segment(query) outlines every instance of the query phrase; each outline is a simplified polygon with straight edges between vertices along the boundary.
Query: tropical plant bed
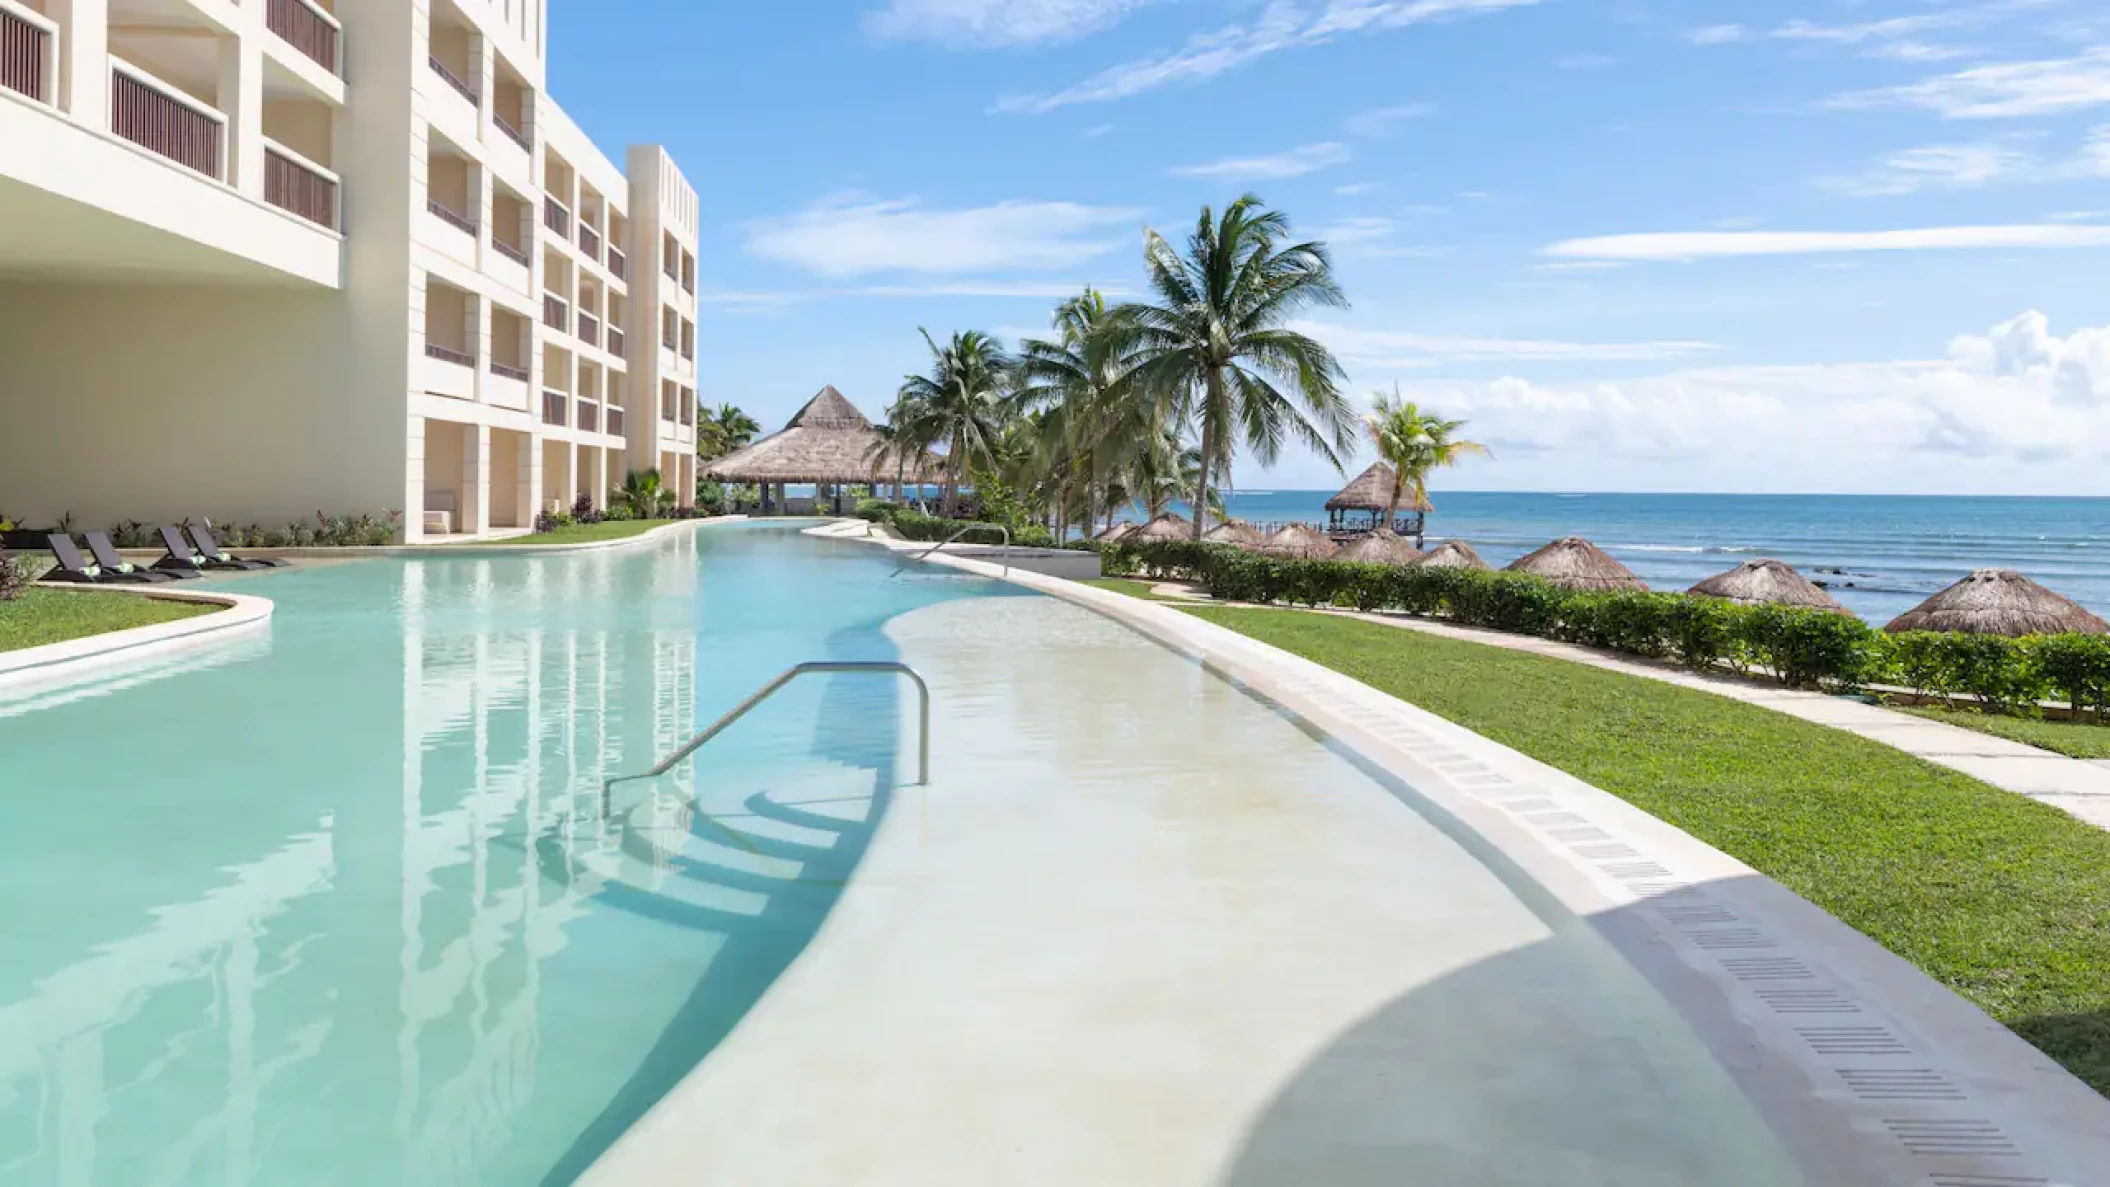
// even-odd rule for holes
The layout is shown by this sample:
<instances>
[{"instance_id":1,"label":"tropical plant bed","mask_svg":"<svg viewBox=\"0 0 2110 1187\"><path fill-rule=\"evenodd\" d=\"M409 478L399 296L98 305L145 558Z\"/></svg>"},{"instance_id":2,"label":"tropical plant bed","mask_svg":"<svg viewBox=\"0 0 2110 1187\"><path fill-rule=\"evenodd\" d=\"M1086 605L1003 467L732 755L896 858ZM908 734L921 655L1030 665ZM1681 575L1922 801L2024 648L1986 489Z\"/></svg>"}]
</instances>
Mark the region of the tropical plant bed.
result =
<instances>
[{"instance_id":1,"label":"tropical plant bed","mask_svg":"<svg viewBox=\"0 0 2110 1187\"><path fill-rule=\"evenodd\" d=\"M572 523L529 535L497 540L479 540L450 542L439 547L470 546L530 546L593 543L631 538L656 528L680 521L669 519L637 520L633 519L586 524Z\"/></svg>"},{"instance_id":2,"label":"tropical plant bed","mask_svg":"<svg viewBox=\"0 0 2110 1187\"><path fill-rule=\"evenodd\" d=\"M106 633L178 621L220 611L224 606L114 593L93 593L31 588L12 600L0 602L0 653L64 642Z\"/></svg>"},{"instance_id":3,"label":"tropical plant bed","mask_svg":"<svg viewBox=\"0 0 2110 1187\"><path fill-rule=\"evenodd\" d=\"M1927 706L1900 708L1905 712L1947 724L2014 741L2070 757L2087 760L2110 760L2110 726L2092 721L2056 721Z\"/></svg>"},{"instance_id":4,"label":"tropical plant bed","mask_svg":"<svg viewBox=\"0 0 2110 1187\"><path fill-rule=\"evenodd\" d=\"M1994 1017L2095 1088L2110 1095L2110 835L2065 813L1850 734L1707 693L1558 659L1327 615L1199 606L1191 614L1323 664L1612 793L1758 869L1914 964Z\"/></svg>"}]
</instances>

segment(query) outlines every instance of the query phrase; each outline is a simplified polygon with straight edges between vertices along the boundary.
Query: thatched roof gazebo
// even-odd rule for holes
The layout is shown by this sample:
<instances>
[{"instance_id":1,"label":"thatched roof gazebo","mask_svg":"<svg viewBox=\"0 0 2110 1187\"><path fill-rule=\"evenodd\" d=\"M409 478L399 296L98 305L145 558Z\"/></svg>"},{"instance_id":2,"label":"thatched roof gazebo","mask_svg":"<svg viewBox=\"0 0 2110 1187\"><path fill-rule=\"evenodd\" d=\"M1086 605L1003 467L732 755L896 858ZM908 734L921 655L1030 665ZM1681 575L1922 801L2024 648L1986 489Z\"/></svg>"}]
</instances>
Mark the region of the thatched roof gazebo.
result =
<instances>
[{"instance_id":1,"label":"thatched roof gazebo","mask_svg":"<svg viewBox=\"0 0 2110 1187\"><path fill-rule=\"evenodd\" d=\"M1758 558L1746 562L1734 569L1703 581L1690 588L1690 594L1725 600L1744 605L1774 604L1819 610L1842 615L1851 613L1827 592L1807 579L1786 563L1768 558Z\"/></svg>"},{"instance_id":2,"label":"thatched roof gazebo","mask_svg":"<svg viewBox=\"0 0 2110 1187\"><path fill-rule=\"evenodd\" d=\"M1448 541L1427 553L1411 564L1418 567L1471 570L1476 571L1492 571L1493 567L1480 556L1468 542L1455 540Z\"/></svg>"},{"instance_id":3,"label":"thatched roof gazebo","mask_svg":"<svg viewBox=\"0 0 2110 1187\"><path fill-rule=\"evenodd\" d=\"M1339 534L1388 528L1399 535L1421 539L1425 530L1425 518L1433 509L1427 498L1410 488L1403 491L1397 520L1387 524L1386 519L1392 508L1391 501L1396 471L1389 465L1381 461L1369 467L1325 504L1329 514L1329 532ZM1354 511L1368 514L1368 526L1350 523L1348 517Z\"/></svg>"},{"instance_id":4,"label":"thatched roof gazebo","mask_svg":"<svg viewBox=\"0 0 2110 1187\"><path fill-rule=\"evenodd\" d=\"M1292 524L1269 536L1260 550L1268 555L1283 559L1331 559L1338 553L1339 547L1317 529L1305 524Z\"/></svg>"},{"instance_id":5,"label":"thatched roof gazebo","mask_svg":"<svg viewBox=\"0 0 2110 1187\"><path fill-rule=\"evenodd\" d=\"M1549 544L1521 558L1507 567L1508 571L1531 574L1569 589L1597 592L1630 591L1648 591L1648 585L1618 561L1590 542L1579 537L1566 537Z\"/></svg>"},{"instance_id":6,"label":"thatched roof gazebo","mask_svg":"<svg viewBox=\"0 0 2110 1187\"><path fill-rule=\"evenodd\" d=\"M1104 543L1114 543L1127 539L1139 526L1129 521L1122 521L1114 524L1096 536L1095 540Z\"/></svg>"},{"instance_id":7,"label":"thatched roof gazebo","mask_svg":"<svg viewBox=\"0 0 2110 1187\"><path fill-rule=\"evenodd\" d=\"M1241 520L1229 520L1210 529L1202 536L1205 542L1229 545L1245 549L1257 549L1265 545L1266 535L1248 522Z\"/></svg>"},{"instance_id":8,"label":"thatched roof gazebo","mask_svg":"<svg viewBox=\"0 0 2110 1187\"><path fill-rule=\"evenodd\" d=\"M1344 561L1397 565L1408 565L1422 558L1423 553L1414 547L1404 538L1384 526L1352 541L1342 547L1336 559Z\"/></svg>"},{"instance_id":9,"label":"thatched roof gazebo","mask_svg":"<svg viewBox=\"0 0 2110 1187\"><path fill-rule=\"evenodd\" d=\"M1979 569L1887 625L1887 632L1948 631L2016 637L2043 634L2081 633L2099 635L2110 634L2110 623L2068 599L2012 570Z\"/></svg>"},{"instance_id":10,"label":"thatched roof gazebo","mask_svg":"<svg viewBox=\"0 0 2110 1187\"><path fill-rule=\"evenodd\" d=\"M1124 536L1121 541L1126 544L1136 544L1165 541L1191 540L1193 536L1193 521L1169 513L1160 515Z\"/></svg>"},{"instance_id":11,"label":"thatched roof gazebo","mask_svg":"<svg viewBox=\"0 0 2110 1187\"><path fill-rule=\"evenodd\" d=\"M918 485L941 481L941 463L928 452L903 464L885 453L881 433L832 385L825 387L792 418L783 431L703 465L703 477L720 482L762 485L768 505L768 487L790 485L829 487L899 481Z\"/></svg>"}]
</instances>

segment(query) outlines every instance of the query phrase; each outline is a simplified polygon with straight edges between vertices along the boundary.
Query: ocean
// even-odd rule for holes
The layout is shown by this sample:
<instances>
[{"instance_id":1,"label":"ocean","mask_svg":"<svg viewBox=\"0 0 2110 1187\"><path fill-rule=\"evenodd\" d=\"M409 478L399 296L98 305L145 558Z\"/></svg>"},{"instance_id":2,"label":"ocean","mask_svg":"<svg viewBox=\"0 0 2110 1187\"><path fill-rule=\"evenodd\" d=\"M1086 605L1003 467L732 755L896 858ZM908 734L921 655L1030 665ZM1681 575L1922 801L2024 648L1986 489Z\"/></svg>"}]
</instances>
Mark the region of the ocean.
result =
<instances>
[{"instance_id":1,"label":"ocean","mask_svg":"<svg viewBox=\"0 0 2110 1187\"><path fill-rule=\"evenodd\" d=\"M2110 499L1786 495L1527 494L1432 492L1437 511L1428 518L1429 544L1464 539L1498 567L1560 536L1579 535L1596 542L1659 590L1680 590L1753 557L1776 557L1825 584L1844 605L1879 626L1977 567L2012 568L2106 616L2110 616ZM1257 522L1325 522L1328 491L1237 491L1226 496L1231 516Z\"/></svg>"}]
</instances>

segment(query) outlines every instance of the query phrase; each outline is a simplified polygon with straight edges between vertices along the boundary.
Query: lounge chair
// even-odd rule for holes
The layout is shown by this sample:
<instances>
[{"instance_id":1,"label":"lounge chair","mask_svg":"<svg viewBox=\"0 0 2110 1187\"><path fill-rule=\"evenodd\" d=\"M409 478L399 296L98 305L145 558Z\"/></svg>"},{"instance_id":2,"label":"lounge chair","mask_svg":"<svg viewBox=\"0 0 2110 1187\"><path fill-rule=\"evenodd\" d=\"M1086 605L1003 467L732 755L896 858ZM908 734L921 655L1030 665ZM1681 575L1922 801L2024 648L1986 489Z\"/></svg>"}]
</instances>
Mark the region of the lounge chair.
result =
<instances>
[{"instance_id":1,"label":"lounge chair","mask_svg":"<svg viewBox=\"0 0 2110 1187\"><path fill-rule=\"evenodd\" d=\"M52 534L47 536L47 545L58 567L42 576L42 581L78 584L146 583L150 579L138 574L121 574L105 571L99 566L82 556L70 534Z\"/></svg>"},{"instance_id":2,"label":"lounge chair","mask_svg":"<svg viewBox=\"0 0 2110 1187\"><path fill-rule=\"evenodd\" d=\"M168 554L152 566L159 571L202 575L202 570L210 567L207 559L199 553L178 527L161 527L158 532Z\"/></svg>"},{"instance_id":3,"label":"lounge chair","mask_svg":"<svg viewBox=\"0 0 2110 1187\"><path fill-rule=\"evenodd\" d=\"M105 579L122 582L139 583L167 583L182 579L184 575L138 567L122 559L105 532L93 531L83 534L91 557Z\"/></svg>"},{"instance_id":4,"label":"lounge chair","mask_svg":"<svg viewBox=\"0 0 2110 1187\"><path fill-rule=\"evenodd\" d=\"M247 570L256 570L285 567L286 562L281 560L244 560L226 553L219 545L208 526L201 525L189 527L189 534L199 554L207 558L210 567L220 567Z\"/></svg>"}]
</instances>

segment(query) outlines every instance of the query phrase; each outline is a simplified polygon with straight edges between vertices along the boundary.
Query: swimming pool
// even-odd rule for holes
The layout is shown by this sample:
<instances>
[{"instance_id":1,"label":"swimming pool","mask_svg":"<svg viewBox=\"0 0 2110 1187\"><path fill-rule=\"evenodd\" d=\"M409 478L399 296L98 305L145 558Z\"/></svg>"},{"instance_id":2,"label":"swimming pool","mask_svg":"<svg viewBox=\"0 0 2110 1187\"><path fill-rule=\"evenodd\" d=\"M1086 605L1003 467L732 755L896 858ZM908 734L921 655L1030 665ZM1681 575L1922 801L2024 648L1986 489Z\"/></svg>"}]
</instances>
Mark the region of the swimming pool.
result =
<instances>
[{"instance_id":1,"label":"swimming pool","mask_svg":"<svg viewBox=\"0 0 2110 1187\"><path fill-rule=\"evenodd\" d=\"M1737 1086L1638 972L1323 740L1216 675L1087 610L978 578L912 569L876 551L760 525L715 527L630 550L566 556L366 562L240 580L279 606L268 640L197 654L121 681L0 700L10 826L0 840L0 1183L529 1184L570 1182L602 1159L597 1182L934 1182L933 1159L965 1182L1794 1184L1804 1179ZM905 689L890 680L830 676L791 687L664 784L619 791L612 820L599 814L600 779L643 768L785 667L811 658L910 660L931 679L939 703L934 787L908 792ZM623 1135L644 1124L685 1141L677 1175Z\"/></svg>"}]
</instances>

